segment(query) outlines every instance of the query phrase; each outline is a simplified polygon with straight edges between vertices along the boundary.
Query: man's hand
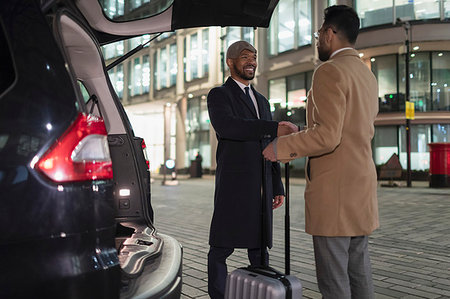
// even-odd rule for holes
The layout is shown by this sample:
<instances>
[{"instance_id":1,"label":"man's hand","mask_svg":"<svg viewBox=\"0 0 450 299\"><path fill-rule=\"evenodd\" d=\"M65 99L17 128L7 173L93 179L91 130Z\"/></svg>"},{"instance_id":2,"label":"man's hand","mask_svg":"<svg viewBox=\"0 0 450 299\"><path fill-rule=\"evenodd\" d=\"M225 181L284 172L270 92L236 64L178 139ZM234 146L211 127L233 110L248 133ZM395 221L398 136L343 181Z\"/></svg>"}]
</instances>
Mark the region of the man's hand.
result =
<instances>
[{"instance_id":1,"label":"man's hand","mask_svg":"<svg viewBox=\"0 0 450 299\"><path fill-rule=\"evenodd\" d=\"M269 143L267 147L263 150L263 156L264 156L266 160L268 160L272 162L276 162L277 161L277 157L276 156L273 148L273 144L271 143Z\"/></svg>"},{"instance_id":2,"label":"man's hand","mask_svg":"<svg viewBox=\"0 0 450 299\"><path fill-rule=\"evenodd\" d=\"M288 135L292 133L298 132L298 126L290 122L286 121L282 121L278 123L277 136L281 136Z\"/></svg>"},{"instance_id":3,"label":"man's hand","mask_svg":"<svg viewBox=\"0 0 450 299\"><path fill-rule=\"evenodd\" d=\"M273 199L273 201L272 208L275 209L279 207L283 204L284 200L284 195L276 195Z\"/></svg>"}]
</instances>

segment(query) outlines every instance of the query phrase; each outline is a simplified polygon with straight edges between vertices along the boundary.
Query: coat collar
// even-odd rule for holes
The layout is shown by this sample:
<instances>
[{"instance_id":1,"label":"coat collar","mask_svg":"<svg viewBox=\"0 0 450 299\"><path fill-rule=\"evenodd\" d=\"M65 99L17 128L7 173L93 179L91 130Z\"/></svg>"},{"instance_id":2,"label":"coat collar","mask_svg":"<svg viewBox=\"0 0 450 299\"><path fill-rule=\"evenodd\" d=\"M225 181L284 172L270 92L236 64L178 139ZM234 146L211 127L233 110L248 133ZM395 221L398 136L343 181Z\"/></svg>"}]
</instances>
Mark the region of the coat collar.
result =
<instances>
[{"instance_id":1,"label":"coat collar","mask_svg":"<svg viewBox=\"0 0 450 299\"><path fill-rule=\"evenodd\" d=\"M256 119L257 117L255 107L251 101L252 100L247 99L247 97L243 91L237 83L236 83L230 76L224 84L224 86L230 88L231 90L234 94L240 101L244 103L251 112ZM260 97L259 95L251 84L250 83L250 88L251 88L257 100L260 117L262 117L262 109L261 105L263 105L263 103L261 103Z\"/></svg>"},{"instance_id":2,"label":"coat collar","mask_svg":"<svg viewBox=\"0 0 450 299\"><path fill-rule=\"evenodd\" d=\"M340 51L338 50L339 52L334 55L334 56L330 58L330 60L333 59L344 56L355 56L359 57L359 53L355 49L351 48Z\"/></svg>"}]
</instances>

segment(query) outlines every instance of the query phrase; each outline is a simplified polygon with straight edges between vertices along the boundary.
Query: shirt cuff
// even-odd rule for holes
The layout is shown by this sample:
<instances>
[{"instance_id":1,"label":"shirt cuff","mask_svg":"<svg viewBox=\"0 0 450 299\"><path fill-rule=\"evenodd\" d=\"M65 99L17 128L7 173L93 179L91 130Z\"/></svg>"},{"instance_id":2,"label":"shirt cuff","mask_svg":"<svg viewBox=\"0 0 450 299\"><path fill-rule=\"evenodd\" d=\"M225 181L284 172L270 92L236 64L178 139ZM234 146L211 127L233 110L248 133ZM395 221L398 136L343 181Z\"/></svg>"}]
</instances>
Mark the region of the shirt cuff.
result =
<instances>
[{"instance_id":1,"label":"shirt cuff","mask_svg":"<svg viewBox=\"0 0 450 299\"><path fill-rule=\"evenodd\" d=\"M272 142L274 154L275 154L275 157L277 157L277 141L278 137L276 137Z\"/></svg>"}]
</instances>

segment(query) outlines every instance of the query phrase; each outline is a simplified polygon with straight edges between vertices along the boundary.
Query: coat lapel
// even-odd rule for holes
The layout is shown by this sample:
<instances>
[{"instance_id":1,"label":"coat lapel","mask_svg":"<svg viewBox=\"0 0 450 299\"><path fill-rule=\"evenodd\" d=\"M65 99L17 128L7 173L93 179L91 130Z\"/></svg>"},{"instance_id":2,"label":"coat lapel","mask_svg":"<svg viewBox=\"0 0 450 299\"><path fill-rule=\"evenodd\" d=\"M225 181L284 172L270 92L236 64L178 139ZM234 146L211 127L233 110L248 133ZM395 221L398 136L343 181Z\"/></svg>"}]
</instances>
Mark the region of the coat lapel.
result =
<instances>
[{"instance_id":1,"label":"coat lapel","mask_svg":"<svg viewBox=\"0 0 450 299\"><path fill-rule=\"evenodd\" d=\"M264 119L267 120L265 105L265 101L264 97L263 97L257 92L256 91L253 87L253 86L251 87L256 98L259 112L260 119Z\"/></svg>"},{"instance_id":2,"label":"coat lapel","mask_svg":"<svg viewBox=\"0 0 450 299\"><path fill-rule=\"evenodd\" d=\"M256 119L258 117L257 116L255 108L252 101L246 95L242 90L231 77L226 81L225 85L226 85L232 89L234 94L240 101L244 103L244 104L249 110Z\"/></svg>"}]
</instances>

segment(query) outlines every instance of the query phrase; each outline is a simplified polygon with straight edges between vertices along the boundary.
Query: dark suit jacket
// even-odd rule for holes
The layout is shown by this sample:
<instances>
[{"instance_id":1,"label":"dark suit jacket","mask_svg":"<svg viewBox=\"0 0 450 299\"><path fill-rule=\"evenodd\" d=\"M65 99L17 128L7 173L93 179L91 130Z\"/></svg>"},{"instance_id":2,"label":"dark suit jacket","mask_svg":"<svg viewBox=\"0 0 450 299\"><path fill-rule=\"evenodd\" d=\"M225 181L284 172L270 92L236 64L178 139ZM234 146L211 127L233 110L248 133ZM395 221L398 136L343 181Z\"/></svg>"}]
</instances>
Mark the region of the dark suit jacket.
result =
<instances>
[{"instance_id":1,"label":"dark suit jacket","mask_svg":"<svg viewBox=\"0 0 450 299\"><path fill-rule=\"evenodd\" d=\"M257 100L260 118L258 120L254 106L233 79L229 78L224 85L212 89L208 95L208 109L211 123L215 130L218 141L218 145L216 157L217 161L215 194L214 201L214 211L211 224L209 242L211 246L239 248L259 248L261 243L261 215L262 157L262 149L276 137L278 124L276 121L272 121L269 103L265 97L252 88ZM274 195L283 195L284 191L281 180L279 164L265 161L266 167L266 220L267 244L270 248L272 244L272 200Z\"/></svg>"}]
</instances>

